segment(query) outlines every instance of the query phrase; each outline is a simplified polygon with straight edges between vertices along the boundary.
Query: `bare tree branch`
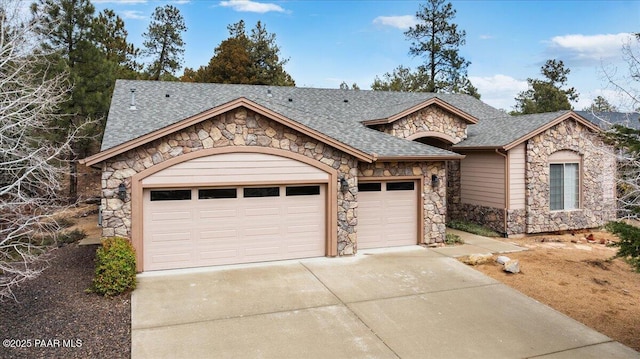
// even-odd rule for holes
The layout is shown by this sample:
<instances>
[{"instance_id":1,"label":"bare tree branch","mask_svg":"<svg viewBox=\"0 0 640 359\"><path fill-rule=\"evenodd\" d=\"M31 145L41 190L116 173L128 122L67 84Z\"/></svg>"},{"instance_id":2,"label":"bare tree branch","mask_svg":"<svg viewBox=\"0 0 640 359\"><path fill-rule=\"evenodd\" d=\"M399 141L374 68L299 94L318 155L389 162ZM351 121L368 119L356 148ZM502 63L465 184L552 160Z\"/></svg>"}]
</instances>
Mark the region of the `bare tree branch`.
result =
<instances>
[{"instance_id":1,"label":"bare tree branch","mask_svg":"<svg viewBox=\"0 0 640 359\"><path fill-rule=\"evenodd\" d=\"M59 118L58 105L66 100L69 90L66 75L52 75L48 70L51 65L47 59L50 54L44 53L37 47L39 37L33 30L38 21L37 17L28 21L20 19L21 3L17 0L0 0L0 299L12 296L11 288L23 281L36 276L45 268L48 249L54 244L59 227L52 214L64 207L58 199L66 168L64 161L70 150L70 142L78 133L78 128L65 134L66 141L56 144L48 139L58 130L51 125Z\"/></svg>"}]
</instances>

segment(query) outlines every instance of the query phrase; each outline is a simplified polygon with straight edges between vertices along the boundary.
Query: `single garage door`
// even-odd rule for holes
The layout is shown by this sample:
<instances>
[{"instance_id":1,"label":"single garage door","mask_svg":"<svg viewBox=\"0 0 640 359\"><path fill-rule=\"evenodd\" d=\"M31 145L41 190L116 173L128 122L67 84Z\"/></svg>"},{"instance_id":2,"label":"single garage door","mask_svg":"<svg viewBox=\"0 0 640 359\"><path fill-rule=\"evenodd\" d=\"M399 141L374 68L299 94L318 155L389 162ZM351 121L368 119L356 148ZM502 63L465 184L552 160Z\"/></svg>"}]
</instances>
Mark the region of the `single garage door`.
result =
<instances>
[{"instance_id":1,"label":"single garage door","mask_svg":"<svg viewBox=\"0 0 640 359\"><path fill-rule=\"evenodd\" d=\"M277 260L325 256L325 184L313 185L280 185L253 187L197 188L187 189L148 189L144 191L144 270L157 270Z\"/></svg>"},{"instance_id":2,"label":"single garage door","mask_svg":"<svg viewBox=\"0 0 640 359\"><path fill-rule=\"evenodd\" d=\"M358 249L389 247L418 244L418 194L416 181L403 181L401 182L361 182L358 186Z\"/></svg>"}]
</instances>

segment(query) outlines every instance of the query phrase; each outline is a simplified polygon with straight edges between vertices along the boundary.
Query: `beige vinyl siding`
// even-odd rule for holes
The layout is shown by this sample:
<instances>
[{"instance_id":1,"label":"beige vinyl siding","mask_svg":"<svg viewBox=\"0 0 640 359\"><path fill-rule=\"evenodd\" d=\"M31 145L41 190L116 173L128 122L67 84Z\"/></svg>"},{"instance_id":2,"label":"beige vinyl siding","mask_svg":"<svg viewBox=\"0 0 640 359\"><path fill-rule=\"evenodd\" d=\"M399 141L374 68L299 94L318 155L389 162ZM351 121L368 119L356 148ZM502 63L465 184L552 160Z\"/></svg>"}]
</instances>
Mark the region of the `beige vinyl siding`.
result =
<instances>
[{"instance_id":1,"label":"beige vinyl siding","mask_svg":"<svg viewBox=\"0 0 640 359\"><path fill-rule=\"evenodd\" d=\"M526 171L525 166L526 162L525 153L525 144L523 143L509 150L509 203L509 209L515 210L516 209L525 209L525 173Z\"/></svg>"},{"instance_id":2,"label":"beige vinyl siding","mask_svg":"<svg viewBox=\"0 0 640 359\"><path fill-rule=\"evenodd\" d=\"M463 204L470 204L498 208L505 208L505 162L504 157L494 152L475 152L466 154L466 158L461 161L461 200Z\"/></svg>"},{"instance_id":3,"label":"beige vinyl siding","mask_svg":"<svg viewBox=\"0 0 640 359\"><path fill-rule=\"evenodd\" d=\"M187 183L191 184L210 185L229 183L239 184L246 183L276 183L304 181L308 182L321 181L326 181L328 177L327 173L316 168L291 159L268 154L254 153L228 153L198 158L183 162L163 170L143 180L143 185L177 185Z\"/></svg>"}]
</instances>

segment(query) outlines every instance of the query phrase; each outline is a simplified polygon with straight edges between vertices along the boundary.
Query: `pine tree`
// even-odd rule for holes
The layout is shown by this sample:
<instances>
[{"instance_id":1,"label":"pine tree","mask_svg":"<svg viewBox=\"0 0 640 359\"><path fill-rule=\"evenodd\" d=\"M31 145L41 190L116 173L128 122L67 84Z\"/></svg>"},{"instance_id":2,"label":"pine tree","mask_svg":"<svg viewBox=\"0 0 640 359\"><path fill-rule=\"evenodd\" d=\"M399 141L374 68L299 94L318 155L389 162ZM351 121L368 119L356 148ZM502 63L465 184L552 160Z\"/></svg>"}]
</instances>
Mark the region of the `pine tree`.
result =
<instances>
[{"instance_id":1,"label":"pine tree","mask_svg":"<svg viewBox=\"0 0 640 359\"><path fill-rule=\"evenodd\" d=\"M185 44L182 38L182 33L187 30L184 19L177 8L171 5L166 5L163 7L157 7L154 12L151 22L147 30L143 35L145 39L143 53L148 56L152 56L152 61L148 66L147 71L150 79L154 80L169 79L175 79L174 74L181 66L183 59L184 48Z\"/></svg>"},{"instance_id":2,"label":"pine tree","mask_svg":"<svg viewBox=\"0 0 640 359\"><path fill-rule=\"evenodd\" d=\"M377 75L371 87L374 91L387 91L410 92L428 92L429 76L425 73L424 68L420 67L414 72L410 68L400 65L390 73L388 72L384 74L381 80Z\"/></svg>"},{"instance_id":3,"label":"pine tree","mask_svg":"<svg viewBox=\"0 0 640 359\"><path fill-rule=\"evenodd\" d=\"M42 20L37 24L36 31L46 39L42 44L43 51L50 53L50 61L56 64L51 72L51 77L66 72L72 86L70 99L58 107L64 116L56 117L51 126L61 129L57 134L52 134L54 141L62 142L70 129L82 127L84 131L83 136L76 137L70 144L69 163L69 201L74 202L77 197L77 159L86 156L92 151L101 135L109 105L112 87L115 80L115 66L107 60L106 55L96 45L95 35L100 33L94 20L95 7L88 0L41 0L31 6L32 15ZM94 119L101 119L97 123Z\"/></svg>"},{"instance_id":4,"label":"pine tree","mask_svg":"<svg viewBox=\"0 0 640 359\"><path fill-rule=\"evenodd\" d=\"M95 20L94 29L95 27L94 37L97 44L100 49L106 56L107 60L117 65L117 78L125 78L132 79L138 77L141 66L137 61L137 57L139 56L140 50L127 41L128 32L126 31L124 21L110 9L104 9Z\"/></svg>"},{"instance_id":5,"label":"pine tree","mask_svg":"<svg viewBox=\"0 0 640 359\"><path fill-rule=\"evenodd\" d=\"M295 82L289 74L284 70L284 65L289 61L280 59L280 50L276 43L276 34L270 34L262 23L258 22L250 35L247 35L244 20L227 26L230 37L221 42L214 50L214 55L210 60L207 66L202 66L196 70L186 68L180 81L193 82L203 82L245 84L255 84L285 86L294 86Z\"/></svg>"},{"instance_id":6,"label":"pine tree","mask_svg":"<svg viewBox=\"0 0 640 359\"><path fill-rule=\"evenodd\" d=\"M553 59L548 61L541 67L541 72L545 78L544 80L528 78L527 81L529 85L529 89L520 93L515 99L516 101L515 109L511 114L528 114L549 112L572 109L570 102L577 100L578 94L575 88L562 89L567 83L567 76L570 72L570 69L564 67L563 61Z\"/></svg>"},{"instance_id":7,"label":"pine tree","mask_svg":"<svg viewBox=\"0 0 640 359\"><path fill-rule=\"evenodd\" d=\"M459 54L459 48L465 44L466 31L458 29L457 24L453 23L456 13L451 3L447 3L443 0L427 0L425 5L421 4L416 16L419 21L416 25L411 27L405 32L405 36L412 41L409 53L414 56L420 56L425 59L425 63L419 67L418 74L424 72L427 76L424 91L429 92L468 93L477 95L477 89L468 87L471 85L467 77L467 67L471 63Z\"/></svg>"},{"instance_id":8,"label":"pine tree","mask_svg":"<svg viewBox=\"0 0 640 359\"><path fill-rule=\"evenodd\" d=\"M591 105L582 109L585 111L589 111L594 113L611 112L616 112L618 111L617 107L611 104L607 99L602 96L597 96L593 101Z\"/></svg>"}]
</instances>

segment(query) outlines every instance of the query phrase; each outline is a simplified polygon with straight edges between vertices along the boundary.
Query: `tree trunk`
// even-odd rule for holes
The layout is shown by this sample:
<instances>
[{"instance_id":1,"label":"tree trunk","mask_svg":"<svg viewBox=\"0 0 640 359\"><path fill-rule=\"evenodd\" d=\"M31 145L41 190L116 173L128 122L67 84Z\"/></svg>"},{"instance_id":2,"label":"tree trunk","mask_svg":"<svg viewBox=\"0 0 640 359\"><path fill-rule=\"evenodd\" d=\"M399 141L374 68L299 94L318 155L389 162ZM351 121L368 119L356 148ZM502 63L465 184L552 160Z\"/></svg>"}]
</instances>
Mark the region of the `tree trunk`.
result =
<instances>
[{"instance_id":1,"label":"tree trunk","mask_svg":"<svg viewBox=\"0 0 640 359\"><path fill-rule=\"evenodd\" d=\"M69 204L73 204L77 201L78 197L78 189L77 191L78 183L78 177L77 172L78 174L77 165L78 165L76 152L75 149L76 145L75 141L71 143L71 152L69 155L69 187L68 198Z\"/></svg>"}]
</instances>

